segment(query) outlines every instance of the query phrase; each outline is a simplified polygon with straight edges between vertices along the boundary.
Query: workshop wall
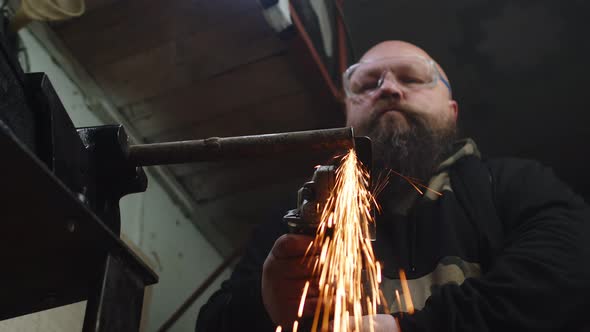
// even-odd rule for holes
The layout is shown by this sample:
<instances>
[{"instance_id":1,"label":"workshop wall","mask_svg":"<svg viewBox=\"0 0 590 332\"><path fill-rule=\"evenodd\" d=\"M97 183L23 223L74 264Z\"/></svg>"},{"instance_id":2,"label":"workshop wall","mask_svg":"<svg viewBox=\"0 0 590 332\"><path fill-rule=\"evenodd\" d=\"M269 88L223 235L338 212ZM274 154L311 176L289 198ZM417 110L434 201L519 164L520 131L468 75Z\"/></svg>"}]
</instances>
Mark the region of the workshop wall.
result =
<instances>
[{"instance_id":1,"label":"workshop wall","mask_svg":"<svg viewBox=\"0 0 590 332\"><path fill-rule=\"evenodd\" d=\"M155 331L222 261L222 257L201 234L190 220L185 217L181 211L158 182L148 174L149 184L147 192L128 196L121 201L122 237L154 270L160 277L160 282L146 291L143 322L143 331ZM76 127L100 125L104 124L90 109L82 92L67 76L55 59L51 57L43 46L43 41L38 41L26 30L20 34L26 50L30 72L45 72L49 77L55 89ZM0 322L0 331L57 332L81 331L85 307L85 302L74 304ZM219 286L220 282L230 276L227 270L174 326L170 331L193 331L199 308Z\"/></svg>"}]
</instances>

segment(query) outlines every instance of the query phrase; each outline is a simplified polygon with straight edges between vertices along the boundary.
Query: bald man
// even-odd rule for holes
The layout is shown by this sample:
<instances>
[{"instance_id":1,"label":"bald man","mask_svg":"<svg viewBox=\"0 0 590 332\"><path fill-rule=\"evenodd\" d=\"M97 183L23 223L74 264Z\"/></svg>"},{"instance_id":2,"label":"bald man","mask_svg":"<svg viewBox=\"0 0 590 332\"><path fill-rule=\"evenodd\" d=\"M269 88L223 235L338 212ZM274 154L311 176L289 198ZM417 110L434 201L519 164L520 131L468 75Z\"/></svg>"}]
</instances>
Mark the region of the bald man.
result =
<instances>
[{"instance_id":1,"label":"bald man","mask_svg":"<svg viewBox=\"0 0 590 332\"><path fill-rule=\"evenodd\" d=\"M377 258L383 265L381 289L388 303L382 314L364 317L363 331L369 331L369 322L379 331L541 331L581 331L588 321L585 306L590 300L590 208L546 168L533 161L514 159L487 159L481 156L473 139L457 139L458 103L452 99L451 85L442 68L420 47L401 41L386 41L372 48L342 75L346 96L346 122L360 135L372 137L374 153L374 175L391 170L407 176L423 180L432 190L419 193L402 177L393 177L378 198L383 212L377 218L377 238L373 245ZM196 331L274 331L277 324L289 332L296 318L301 291L312 272L301 261L311 237L288 234L286 226L277 220L260 228L231 277L200 311ZM414 311L405 301L396 301L396 293L404 291L399 278L401 269L406 273ZM313 316L318 291L312 284L301 323Z\"/></svg>"}]
</instances>

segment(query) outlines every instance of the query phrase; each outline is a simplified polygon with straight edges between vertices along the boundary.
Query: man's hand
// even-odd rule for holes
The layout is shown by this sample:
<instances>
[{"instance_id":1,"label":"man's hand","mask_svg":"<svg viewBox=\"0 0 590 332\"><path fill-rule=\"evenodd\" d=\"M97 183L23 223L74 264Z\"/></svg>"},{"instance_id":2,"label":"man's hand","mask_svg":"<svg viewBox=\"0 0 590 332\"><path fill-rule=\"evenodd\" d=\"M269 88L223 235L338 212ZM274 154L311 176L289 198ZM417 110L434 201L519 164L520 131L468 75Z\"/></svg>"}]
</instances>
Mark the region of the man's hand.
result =
<instances>
[{"instance_id":1,"label":"man's hand","mask_svg":"<svg viewBox=\"0 0 590 332\"><path fill-rule=\"evenodd\" d=\"M288 329L296 319L302 293L306 281L311 279L312 264L308 267L307 261L304 257L305 251L314 239L308 236L291 234L286 234L277 239L263 265L262 282L262 297L265 308L273 322ZM312 316L316 306L318 293L317 286L317 281L313 280L308 289L303 315L304 318Z\"/></svg>"},{"instance_id":2,"label":"man's hand","mask_svg":"<svg viewBox=\"0 0 590 332\"><path fill-rule=\"evenodd\" d=\"M368 316L363 316L359 332L367 332L371 331L378 332L400 332L399 326L393 316L388 314L379 314L377 315ZM355 327L354 321L351 317L349 323L349 330L353 331ZM369 326L372 324L373 325L373 329ZM333 326L329 329L332 330Z\"/></svg>"}]
</instances>

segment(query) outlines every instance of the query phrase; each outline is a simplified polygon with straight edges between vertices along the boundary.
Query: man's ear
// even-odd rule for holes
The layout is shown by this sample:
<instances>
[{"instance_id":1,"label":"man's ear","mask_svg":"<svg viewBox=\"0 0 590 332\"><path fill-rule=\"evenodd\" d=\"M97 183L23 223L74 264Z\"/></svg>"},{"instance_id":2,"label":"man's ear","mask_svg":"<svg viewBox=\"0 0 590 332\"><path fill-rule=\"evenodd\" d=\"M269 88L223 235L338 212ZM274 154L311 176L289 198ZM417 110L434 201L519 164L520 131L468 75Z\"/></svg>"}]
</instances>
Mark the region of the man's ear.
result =
<instances>
[{"instance_id":1,"label":"man's ear","mask_svg":"<svg viewBox=\"0 0 590 332\"><path fill-rule=\"evenodd\" d=\"M455 121L457 121L459 109L458 103L454 100L449 100L448 102L449 108L452 114Z\"/></svg>"}]
</instances>

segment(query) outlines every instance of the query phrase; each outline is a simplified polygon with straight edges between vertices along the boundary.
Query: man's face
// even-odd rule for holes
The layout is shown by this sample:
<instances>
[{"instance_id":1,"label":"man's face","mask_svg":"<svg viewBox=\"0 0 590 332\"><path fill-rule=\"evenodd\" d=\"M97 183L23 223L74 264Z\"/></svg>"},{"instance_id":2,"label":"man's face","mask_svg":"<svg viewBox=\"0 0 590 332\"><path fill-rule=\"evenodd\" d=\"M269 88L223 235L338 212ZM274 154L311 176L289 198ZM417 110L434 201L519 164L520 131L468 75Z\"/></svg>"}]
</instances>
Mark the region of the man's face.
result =
<instances>
[{"instance_id":1,"label":"man's face","mask_svg":"<svg viewBox=\"0 0 590 332\"><path fill-rule=\"evenodd\" d=\"M356 135L367 135L373 140L377 167L386 168L394 168L411 176L427 176L436 163L441 161L431 154L442 154L444 149L455 136L456 127L457 105L450 97L450 90L438 79L435 85L416 89L409 89L398 82L402 79L390 72L385 75L380 87L362 98L346 98L347 125L354 127ZM376 61L391 57L419 57L431 59L426 53L413 45L401 42L386 42L378 45L367 52L361 61ZM427 169L417 170L423 167Z\"/></svg>"}]
</instances>

